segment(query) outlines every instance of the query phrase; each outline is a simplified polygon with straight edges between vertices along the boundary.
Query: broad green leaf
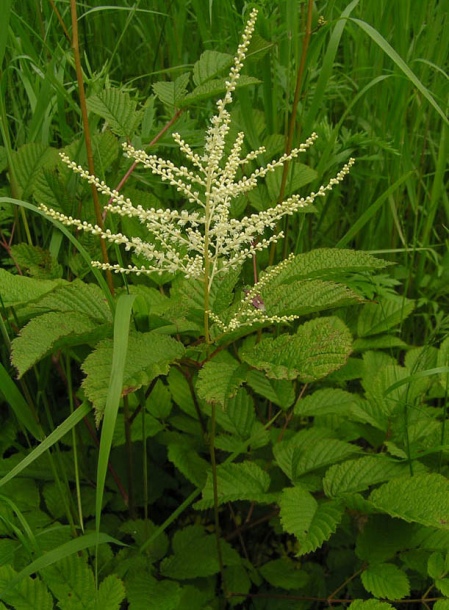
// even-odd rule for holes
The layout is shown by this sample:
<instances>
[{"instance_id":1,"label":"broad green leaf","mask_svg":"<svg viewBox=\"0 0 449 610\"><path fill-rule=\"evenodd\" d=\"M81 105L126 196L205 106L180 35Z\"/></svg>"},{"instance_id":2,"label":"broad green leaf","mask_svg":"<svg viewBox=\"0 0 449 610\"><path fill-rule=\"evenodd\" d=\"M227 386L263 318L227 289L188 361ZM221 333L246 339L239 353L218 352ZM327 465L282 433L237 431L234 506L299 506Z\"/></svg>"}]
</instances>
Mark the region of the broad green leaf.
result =
<instances>
[{"instance_id":1,"label":"broad green leaf","mask_svg":"<svg viewBox=\"0 0 449 610\"><path fill-rule=\"evenodd\" d=\"M129 337L128 351L125 365L122 395L128 394L137 390L143 385L147 385L157 376L167 374L171 363L183 356L184 349L181 343L169 337L153 332L147 333L132 333ZM98 344L96 348L85 360L82 367L86 375L83 386L87 396L92 402L97 411L103 411L106 401L109 386L113 349L113 339L105 339Z\"/></svg>"},{"instance_id":2,"label":"broad green leaf","mask_svg":"<svg viewBox=\"0 0 449 610\"><path fill-rule=\"evenodd\" d=\"M390 300L392 299L383 299L378 303L369 303L364 306L359 314L357 326L357 333L359 337L366 337L387 332L402 323L412 312L414 308L414 302L407 299Z\"/></svg>"},{"instance_id":3,"label":"broad green leaf","mask_svg":"<svg viewBox=\"0 0 449 610\"><path fill-rule=\"evenodd\" d=\"M183 107L194 104L209 98L218 96L222 94L226 91L226 78L221 78L219 79L215 79L209 80L201 85L197 86L193 91L185 96L179 107ZM258 79L241 74L236 87L238 88L261 83Z\"/></svg>"},{"instance_id":4,"label":"broad green leaf","mask_svg":"<svg viewBox=\"0 0 449 610\"><path fill-rule=\"evenodd\" d=\"M233 58L231 55L211 50L206 50L200 57L200 59L194 64L193 73L193 79L195 86L199 86L226 70L233 64Z\"/></svg>"},{"instance_id":5,"label":"broad green leaf","mask_svg":"<svg viewBox=\"0 0 449 610\"><path fill-rule=\"evenodd\" d=\"M349 272L371 271L383 268L390 264L386 261L376 258L366 252L343 249L315 249L310 252L298 255L284 265L282 271L273 278L273 285L279 285L305 279L316 278L329 279L340 276Z\"/></svg>"},{"instance_id":6,"label":"broad green leaf","mask_svg":"<svg viewBox=\"0 0 449 610\"><path fill-rule=\"evenodd\" d=\"M304 315L319 311L345 306L362 302L361 297L344 285L329 281L315 280L299 280L286 284L274 286L268 285L266 289L262 290L262 295L268 316L296 315Z\"/></svg>"},{"instance_id":7,"label":"broad green leaf","mask_svg":"<svg viewBox=\"0 0 449 610\"><path fill-rule=\"evenodd\" d=\"M212 360L205 363L199 373L196 388L199 397L209 403L217 403L225 408L230 398L234 396L246 377L247 367L240 365L236 360L234 363L220 362Z\"/></svg>"},{"instance_id":8,"label":"broad green leaf","mask_svg":"<svg viewBox=\"0 0 449 610\"><path fill-rule=\"evenodd\" d=\"M330 497L338 497L347 494L351 494L366 490L371 486L392 479L396 479L405 476L409 470L409 466L405 463L400 463L380 454L376 456L365 456L358 459L346 461L343 463L332 466L327 471L323 481L324 492ZM394 485L395 481L391 483Z\"/></svg>"},{"instance_id":9,"label":"broad green leaf","mask_svg":"<svg viewBox=\"0 0 449 610\"><path fill-rule=\"evenodd\" d=\"M162 103L170 109L179 108L182 101L186 98L187 87L190 77L190 73L184 73L177 77L173 82L162 81L153 84L153 90L155 94Z\"/></svg>"},{"instance_id":10,"label":"broad green leaf","mask_svg":"<svg viewBox=\"0 0 449 610\"><path fill-rule=\"evenodd\" d=\"M74 554L42 570L42 575L43 579L56 598L58 599L58 604L61 610L69 610L72 608L86 608L86 610L95 610L95 583L93 571L88 565L86 559Z\"/></svg>"},{"instance_id":11,"label":"broad green leaf","mask_svg":"<svg viewBox=\"0 0 449 610\"><path fill-rule=\"evenodd\" d=\"M204 485L206 480L207 472L209 468L209 462L199 456L196 450L187 444L175 443L170 443L168 446L168 458L185 477L188 480L201 489Z\"/></svg>"},{"instance_id":12,"label":"broad green leaf","mask_svg":"<svg viewBox=\"0 0 449 610\"><path fill-rule=\"evenodd\" d=\"M192 395L192 391L186 378L177 368L172 367L167 378L169 388L174 402L178 405L181 410L197 420L198 415Z\"/></svg>"},{"instance_id":13,"label":"broad green leaf","mask_svg":"<svg viewBox=\"0 0 449 610\"><path fill-rule=\"evenodd\" d=\"M151 575L144 571L132 573L126 584L127 600L129 603L129 610L178 610L181 597L181 588L178 583L168 580L159 581Z\"/></svg>"},{"instance_id":14,"label":"broad green leaf","mask_svg":"<svg viewBox=\"0 0 449 610\"><path fill-rule=\"evenodd\" d=\"M206 534L202 526L192 525L176 532L173 538L173 554L162 561L160 568L161 574L173 579L182 580L210 576L219 572L220 568L217 555L216 536ZM240 558L235 550L226 542L222 538L221 545L222 558L225 565L240 565Z\"/></svg>"},{"instance_id":15,"label":"broad green leaf","mask_svg":"<svg viewBox=\"0 0 449 610\"><path fill-rule=\"evenodd\" d=\"M33 193L35 184L38 177L44 167L48 167L56 164L59 158L56 149L48 147L42 144L32 142L24 145L16 152L13 153L14 172L16 177L19 189L19 198L28 199Z\"/></svg>"},{"instance_id":16,"label":"broad green leaf","mask_svg":"<svg viewBox=\"0 0 449 610\"><path fill-rule=\"evenodd\" d=\"M449 610L449 599L440 599L435 602L433 606L433 610Z\"/></svg>"},{"instance_id":17,"label":"broad green leaf","mask_svg":"<svg viewBox=\"0 0 449 610\"><path fill-rule=\"evenodd\" d=\"M438 351L437 362L437 367L447 367L449 364L449 337L446 337L442 342ZM446 373L439 375L440 382L447 392L449 384L449 375Z\"/></svg>"},{"instance_id":18,"label":"broad green leaf","mask_svg":"<svg viewBox=\"0 0 449 610\"><path fill-rule=\"evenodd\" d=\"M262 372L255 370L250 370L247 375L247 383L256 393L285 410L291 406L295 396L294 389L292 384L293 383L285 380L275 380L267 378Z\"/></svg>"},{"instance_id":19,"label":"broad green leaf","mask_svg":"<svg viewBox=\"0 0 449 610\"><path fill-rule=\"evenodd\" d=\"M299 163L292 163L289 167L286 184L285 196L287 197L296 192L319 177L316 171L306 165ZM268 198L271 203L277 199L281 190L281 185L283 181L283 167L278 167L267 175L266 182Z\"/></svg>"},{"instance_id":20,"label":"broad green leaf","mask_svg":"<svg viewBox=\"0 0 449 610\"><path fill-rule=\"evenodd\" d=\"M427 570L430 577L434 579L441 579L445 577L449 571L449 553L444 554L440 552L435 552L428 558Z\"/></svg>"},{"instance_id":21,"label":"broad green leaf","mask_svg":"<svg viewBox=\"0 0 449 610\"><path fill-rule=\"evenodd\" d=\"M13 340L11 358L13 364L18 370L19 378L37 362L49 354L63 347L88 343L94 343L111 332L111 325L105 325L99 326L97 322L83 314L73 311L71 312L51 312L32 319L21 331L19 336Z\"/></svg>"},{"instance_id":22,"label":"broad green leaf","mask_svg":"<svg viewBox=\"0 0 449 610\"><path fill-rule=\"evenodd\" d=\"M356 555L362 560L369 563L378 563L387 561L394 558L398 552L413 547L411 543L411 537L413 532L414 526L402 520L394 519L387 515L379 514L371 514L364 524L363 528L357 536L356 551Z\"/></svg>"},{"instance_id":23,"label":"broad green leaf","mask_svg":"<svg viewBox=\"0 0 449 610\"><path fill-rule=\"evenodd\" d=\"M126 137L130 138L134 133L142 118L142 110L137 111L136 106L136 102L131 99L128 93L114 88L104 89L100 94L91 96L87 100L87 104L89 111L98 115L106 121L114 133L121 137Z\"/></svg>"},{"instance_id":24,"label":"broad green leaf","mask_svg":"<svg viewBox=\"0 0 449 610\"><path fill-rule=\"evenodd\" d=\"M262 468L253 462L246 461L241 463L234 463L220 464L217 469L218 505L228 502L243 500L268 503L274 501L276 495L268 494L268 490L270 483L270 477ZM209 471L206 482L203 490L202 499L195 504L195 508L200 510L212 507L214 502L213 485L213 481L211 473Z\"/></svg>"},{"instance_id":25,"label":"broad green leaf","mask_svg":"<svg viewBox=\"0 0 449 610\"><path fill-rule=\"evenodd\" d=\"M449 530L449 480L439 474L432 473L428 474L421 474L411 477L404 477L390 481L372 492L369 498L374 507L392 516L397 517L409 522L415 522L444 530Z\"/></svg>"},{"instance_id":26,"label":"broad green leaf","mask_svg":"<svg viewBox=\"0 0 449 610\"><path fill-rule=\"evenodd\" d=\"M304 587L310 579L309 573L302 569L302 564L287 557L283 557L268 562L260 567L259 571L265 580L272 586L288 590L300 589Z\"/></svg>"},{"instance_id":27,"label":"broad green leaf","mask_svg":"<svg viewBox=\"0 0 449 610\"><path fill-rule=\"evenodd\" d=\"M120 610L122 602L124 601L126 594L125 586L120 578L115 574L109 574L100 584L98 591L95 609L96 608L106 608L109 610Z\"/></svg>"},{"instance_id":28,"label":"broad green leaf","mask_svg":"<svg viewBox=\"0 0 449 610\"><path fill-rule=\"evenodd\" d=\"M297 479L301 476L315 470L342 460L349 456L360 452L360 448L356 446L337 439L328 439L318 442L302 452L298 446L297 451L293 453L292 466L293 479Z\"/></svg>"},{"instance_id":29,"label":"broad green leaf","mask_svg":"<svg viewBox=\"0 0 449 610\"><path fill-rule=\"evenodd\" d=\"M342 321L335 317L313 319L299 327L295 335L284 334L274 339L266 338L252 348L242 351L241 355L243 360L254 367L265 371L268 377L278 379L299 379L304 382L311 382L322 378L344 365L351 351L352 339L350 332Z\"/></svg>"},{"instance_id":30,"label":"broad green leaf","mask_svg":"<svg viewBox=\"0 0 449 610\"><path fill-rule=\"evenodd\" d=\"M135 519L124 522L120 526L120 532L130 536L139 547L147 541L149 537L159 529L158 526L148 519ZM152 539L151 543L145 547L145 556L152 562L156 562L163 558L167 553L169 546L169 540L167 535L164 531L159 531L158 535Z\"/></svg>"},{"instance_id":31,"label":"broad green leaf","mask_svg":"<svg viewBox=\"0 0 449 610\"><path fill-rule=\"evenodd\" d=\"M4 591L8 586L18 575L10 566L0 566L0 592L1 598L15 610L35 610L39 607L39 610L54 610L53 598L45 585L39 577L35 578L28 577L13 585L8 591Z\"/></svg>"},{"instance_id":32,"label":"broad green leaf","mask_svg":"<svg viewBox=\"0 0 449 610\"><path fill-rule=\"evenodd\" d=\"M282 491L279 502L281 523L285 531L294 535L299 538L303 539L310 530L311 525L318 508L318 503L314 497L306 490L298 486L286 488Z\"/></svg>"},{"instance_id":33,"label":"broad green leaf","mask_svg":"<svg viewBox=\"0 0 449 610\"><path fill-rule=\"evenodd\" d=\"M370 566L362 573L361 578L363 584L366 590L377 597L389 599L402 599L410 594L410 586L406 573L393 564L384 563L382 564L374 564Z\"/></svg>"},{"instance_id":34,"label":"broad green leaf","mask_svg":"<svg viewBox=\"0 0 449 610\"><path fill-rule=\"evenodd\" d=\"M11 254L13 259L20 268L27 271L30 276L39 279L56 279L62 276L62 267L51 254L49 251L37 246L30 245L26 243L20 243L11 247Z\"/></svg>"},{"instance_id":35,"label":"broad green leaf","mask_svg":"<svg viewBox=\"0 0 449 610\"><path fill-rule=\"evenodd\" d=\"M0 297L4 307L9 307L21 305L36 301L46 294L61 286L66 285L66 281L62 279L50 280L40 280L12 274L0 268Z\"/></svg>"},{"instance_id":36,"label":"broad green leaf","mask_svg":"<svg viewBox=\"0 0 449 610\"><path fill-rule=\"evenodd\" d=\"M302 398L300 397L295 405L294 410L295 415L306 417L313 416L336 415L344 417L349 417L359 408L360 399L358 395L336 388L327 388L318 390L313 393Z\"/></svg>"}]
</instances>

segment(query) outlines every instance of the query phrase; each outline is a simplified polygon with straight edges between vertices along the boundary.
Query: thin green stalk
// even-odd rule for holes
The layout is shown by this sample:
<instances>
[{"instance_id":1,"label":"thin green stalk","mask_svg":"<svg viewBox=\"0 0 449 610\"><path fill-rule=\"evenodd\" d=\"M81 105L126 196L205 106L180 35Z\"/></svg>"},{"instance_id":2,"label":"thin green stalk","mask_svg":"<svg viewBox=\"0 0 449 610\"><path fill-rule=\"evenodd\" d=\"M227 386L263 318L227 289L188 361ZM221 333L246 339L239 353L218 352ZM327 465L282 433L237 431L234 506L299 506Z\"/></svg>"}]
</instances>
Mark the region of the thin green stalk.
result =
<instances>
[{"instance_id":1,"label":"thin green stalk","mask_svg":"<svg viewBox=\"0 0 449 610\"><path fill-rule=\"evenodd\" d=\"M215 532L217 548L217 554L220 571L222 589L226 598L226 586L224 572L224 567L221 546L221 533L219 517L218 500L218 487L217 470L215 448L216 420L216 404L212 403L211 421L211 425L209 443L209 447L212 471L213 492L214 504L214 512Z\"/></svg>"},{"instance_id":2,"label":"thin green stalk","mask_svg":"<svg viewBox=\"0 0 449 610\"><path fill-rule=\"evenodd\" d=\"M303 82L308 49L312 31L313 0L308 0L305 30L302 48L301 59L298 67L294 97L289 123L287 138L285 148L285 153L290 154L293 147L293 140L296 128L296 122L299 100ZM278 201L282 202L284 198L289 167L290 167L290 161L286 161L283 166L283 170ZM284 222L284 233L283 258L285 259L288 253L288 239L289 217L287 216ZM269 265L273 265L276 248L274 243L270 250Z\"/></svg>"},{"instance_id":3,"label":"thin green stalk","mask_svg":"<svg viewBox=\"0 0 449 610\"><path fill-rule=\"evenodd\" d=\"M70 0L72 31L72 48L74 56L77 79L80 104L85 140L88 168L91 175L95 175L95 170L92 145L84 85L79 46L79 42L77 12L76 0ZM102 213L97 190L92 183L91 188L97 225L103 228L103 222ZM100 239L103 262L107 264L109 260L105 241ZM107 279L109 290L113 295L114 289L111 271L107 269Z\"/></svg>"}]
</instances>

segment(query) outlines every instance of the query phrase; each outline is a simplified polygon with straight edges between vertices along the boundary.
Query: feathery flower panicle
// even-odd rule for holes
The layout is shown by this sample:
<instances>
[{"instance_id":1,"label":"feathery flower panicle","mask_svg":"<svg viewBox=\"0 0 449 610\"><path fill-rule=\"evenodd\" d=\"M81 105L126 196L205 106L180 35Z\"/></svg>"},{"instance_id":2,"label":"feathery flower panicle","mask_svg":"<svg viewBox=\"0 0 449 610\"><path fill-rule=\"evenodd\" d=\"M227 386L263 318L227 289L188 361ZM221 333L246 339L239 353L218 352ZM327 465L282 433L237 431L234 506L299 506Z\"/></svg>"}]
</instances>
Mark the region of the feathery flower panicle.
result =
<instances>
[{"instance_id":1,"label":"feathery flower panicle","mask_svg":"<svg viewBox=\"0 0 449 610\"><path fill-rule=\"evenodd\" d=\"M119 273L154 274L181 272L187 278L204 280L206 296L215 278L241 265L244 261L283 237L282 231L263 238L268 228L274 231L279 220L287 215L292 215L329 191L345 177L354 161L350 159L338 174L316 192L304 197L295 194L271 208L246 216L239 220L230 217L231 204L233 199L254 189L260 180L287 162L296 158L313 144L318 136L314 133L297 148L253 172L248 176L238 177L239 170L266 150L263 146L241 158L244 132L238 134L226 158L225 143L230 128L231 116L227 108L231 104L254 29L258 10L252 9L227 80L224 97L217 102L217 112L211 119L206 133L203 155L198 155L176 132L172 137L191 167L177 166L169 160L138 150L128 144L122 145L126 154L176 189L196 210L144 209L116 191L72 161L63 152L60 157L68 166L110 199L104 210L124 216L135 217L145 226L153 240L147 242L137 237L129 237L65 215L41 205L46 214L69 226L84 230L116 244L123 244L125 249L143 257L148 263L139 267L130 265L126 267L107 263L93 262L94 266ZM246 306L244 319L234 321L228 330L264 316L266 312L253 308L253 313ZM256 295L250 290L242 305L250 303ZM209 300L205 297L205 310Z\"/></svg>"}]
</instances>

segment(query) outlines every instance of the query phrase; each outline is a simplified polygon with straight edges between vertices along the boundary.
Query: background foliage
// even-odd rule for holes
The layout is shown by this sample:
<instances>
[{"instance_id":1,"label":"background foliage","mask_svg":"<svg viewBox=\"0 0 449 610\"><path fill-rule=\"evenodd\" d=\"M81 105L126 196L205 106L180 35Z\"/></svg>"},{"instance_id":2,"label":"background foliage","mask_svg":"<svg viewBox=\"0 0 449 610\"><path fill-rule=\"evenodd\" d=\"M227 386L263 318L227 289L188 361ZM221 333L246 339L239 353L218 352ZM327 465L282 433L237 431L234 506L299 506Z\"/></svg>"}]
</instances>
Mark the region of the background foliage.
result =
<instances>
[{"instance_id":1,"label":"background foliage","mask_svg":"<svg viewBox=\"0 0 449 610\"><path fill-rule=\"evenodd\" d=\"M357 159L348 179L308 213L289 219L284 242L258 259L259 270L294 253L297 266L279 280L288 305L305 316L291 328L236 334L201 368L201 302L196 285L164 276L158 280L114 278L115 297L89 260L101 257L99 242L91 236L60 231L35 210L39 202L92 222L96 213L89 188L58 160L59 149L86 167L86 133L72 47L73 33L69 2L4 0L0 25L0 228L1 249L0 443L0 608L147 608L190 610L231 606L256 609L346 607L356 610L399 608L449 608L449 498L446 414L449 355L447 335L447 234L448 82L449 8L446 1L259 1L260 12L245 71L247 85L238 90L232 117L252 148L267 145L266 162L284 151L289 133L295 145L315 131L321 137L284 184L280 173L235 208L235 214L263 209L284 193L314 191L352 155ZM107 6L92 0L78 5L79 42L95 172L116 187L131 166L119 151L123 140L179 160L169 133L174 129L199 146L250 7L237 0L111 1ZM182 206L173 189L137 169L123 187L142 206ZM332 364L316 372L312 337L334 347ZM227 308L235 287L229 284L216 298L218 310ZM249 264L235 291L255 281ZM123 218L122 230L139 234L141 227ZM307 17L312 6L311 37L306 49ZM123 254L111 247L108 256L120 262ZM285 358L286 342L299 359Z\"/></svg>"}]
</instances>

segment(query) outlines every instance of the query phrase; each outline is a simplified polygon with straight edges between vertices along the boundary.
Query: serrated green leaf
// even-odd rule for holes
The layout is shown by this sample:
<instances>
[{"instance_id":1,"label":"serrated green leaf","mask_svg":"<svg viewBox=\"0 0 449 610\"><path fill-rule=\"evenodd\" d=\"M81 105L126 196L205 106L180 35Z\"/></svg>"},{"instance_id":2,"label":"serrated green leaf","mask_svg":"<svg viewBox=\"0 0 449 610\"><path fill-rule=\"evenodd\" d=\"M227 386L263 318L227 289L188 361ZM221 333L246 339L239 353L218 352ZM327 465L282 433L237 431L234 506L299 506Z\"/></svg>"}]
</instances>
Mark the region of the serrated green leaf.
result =
<instances>
[{"instance_id":1,"label":"serrated green leaf","mask_svg":"<svg viewBox=\"0 0 449 610\"><path fill-rule=\"evenodd\" d=\"M267 378L262 372L255 370L250 370L247 375L247 383L256 393L285 410L290 407L295 397L294 389L291 382L284 380L275 380Z\"/></svg>"},{"instance_id":2,"label":"serrated green leaf","mask_svg":"<svg viewBox=\"0 0 449 610\"><path fill-rule=\"evenodd\" d=\"M350 332L342 321L335 317L313 319L299 327L295 335L284 334L275 339L269 338L264 339L251 349L247 349L241 353L242 359L256 368L265 370L268 377L278 379L293 379L298 378L304 382L311 382L322 378L341 367L346 361L351 351L352 339Z\"/></svg>"},{"instance_id":3,"label":"serrated green leaf","mask_svg":"<svg viewBox=\"0 0 449 610\"><path fill-rule=\"evenodd\" d=\"M95 582L93 573L85 559L75 554L64 558L52 565L42 570L43 578L51 591L58 600L58 606L63 610L70 610L73 608L86 608L86 610L94 610L95 600Z\"/></svg>"},{"instance_id":4,"label":"serrated green leaf","mask_svg":"<svg viewBox=\"0 0 449 610\"><path fill-rule=\"evenodd\" d=\"M218 403L225 408L229 400L235 395L239 387L245 380L247 368L236 361L232 363L218 362L211 360L204 365L199 373L196 388L199 397L209 403Z\"/></svg>"},{"instance_id":5,"label":"serrated green leaf","mask_svg":"<svg viewBox=\"0 0 449 610\"><path fill-rule=\"evenodd\" d=\"M402 599L410 594L410 585L406 574L396 566L392 564L384 563L382 564L375 564L370 566L362 573L361 578L363 584L366 590L377 597L389 599Z\"/></svg>"},{"instance_id":6,"label":"serrated green leaf","mask_svg":"<svg viewBox=\"0 0 449 610\"><path fill-rule=\"evenodd\" d=\"M286 188L285 195L289 196L308 184L315 180L318 176L316 171L306 165L299 163L290 164L286 182ZM266 182L268 197L271 202L275 201L281 191L281 185L285 179L283 176L284 171L283 167L278 167L267 175Z\"/></svg>"},{"instance_id":7,"label":"serrated green leaf","mask_svg":"<svg viewBox=\"0 0 449 610\"><path fill-rule=\"evenodd\" d=\"M112 322L112 315L104 294L100 288L95 284L87 284L77 279L72 282L64 284L55 291L43 297L39 302L39 308L42 312L46 310L62 312L79 312L100 323Z\"/></svg>"},{"instance_id":8,"label":"serrated green leaf","mask_svg":"<svg viewBox=\"0 0 449 610\"><path fill-rule=\"evenodd\" d=\"M183 73L172 82L161 81L153 84L153 90L158 99L167 107L170 109L178 108L181 106L181 102L186 98L187 87L190 77L190 73Z\"/></svg>"},{"instance_id":9,"label":"serrated green leaf","mask_svg":"<svg viewBox=\"0 0 449 610\"><path fill-rule=\"evenodd\" d=\"M212 97L216 97L226 92L226 78L221 78L219 79L215 79L209 80L201 85L196 87L193 91L185 96L180 106L181 108L192 104L196 104L199 102ZM258 79L242 74L237 83L237 88L260 83Z\"/></svg>"},{"instance_id":10,"label":"serrated green leaf","mask_svg":"<svg viewBox=\"0 0 449 610\"><path fill-rule=\"evenodd\" d=\"M157 376L167 374L171 363L183 356L184 348L181 343L171 338L154 332L146 333L131 333L129 339L127 357L125 365L122 395L134 392L142 386L148 384ZM84 361L82 368L86 375L83 385L86 395L92 402L97 411L103 412L107 396L112 365L113 345L113 339L105 339L98 344L96 348Z\"/></svg>"},{"instance_id":11,"label":"serrated green leaf","mask_svg":"<svg viewBox=\"0 0 449 610\"><path fill-rule=\"evenodd\" d=\"M390 300L384 299L377 303L367 303L358 316L357 331L358 337L366 337L376 335L387 332L401 323L411 314L414 308L414 302L407 299Z\"/></svg>"},{"instance_id":12,"label":"serrated green leaf","mask_svg":"<svg viewBox=\"0 0 449 610\"><path fill-rule=\"evenodd\" d=\"M282 557L268 562L261 566L258 570L266 581L273 586L288 590L301 589L306 585L310 578L309 574L302 568L301 564L286 557Z\"/></svg>"},{"instance_id":13,"label":"serrated green leaf","mask_svg":"<svg viewBox=\"0 0 449 610\"><path fill-rule=\"evenodd\" d=\"M35 610L38 608L41 610L53 610L53 599L46 586L39 577L35 578L28 577L23 579L6 592L4 591L12 580L18 575L10 566L0 566L0 590L3 600L15 610Z\"/></svg>"},{"instance_id":14,"label":"serrated green leaf","mask_svg":"<svg viewBox=\"0 0 449 610\"><path fill-rule=\"evenodd\" d=\"M137 111L136 106L136 102L131 99L128 93L114 88L104 89L100 94L91 96L87 100L88 110L101 117L107 122L113 132L122 137L130 138L134 133L142 118L142 110Z\"/></svg>"},{"instance_id":15,"label":"serrated green leaf","mask_svg":"<svg viewBox=\"0 0 449 610\"><path fill-rule=\"evenodd\" d=\"M111 574L104 579L100 584L98 591L96 605L97 608L106 608L109 610L120 610L122 601L125 599L126 591L123 582L116 574Z\"/></svg>"},{"instance_id":16,"label":"serrated green leaf","mask_svg":"<svg viewBox=\"0 0 449 610\"><path fill-rule=\"evenodd\" d=\"M325 388L299 399L294 408L295 415L306 417L313 416L336 415L344 417L350 417L357 409L360 400L358 395L336 388Z\"/></svg>"},{"instance_id":17,"label":"serrated green leaf","mask_svg":"<svg viewBox=\"0 0 449 610\"><path fill-rule=\"evenodd\" d=\"M360 453L360 449L356 446L337 439L327 439L316 443L302 452L298 446L293 454L292 463L292 470L293 478L296 479L301 476L312 471L334 463L356 453Z\"/></svg>"},{"instance_id":18,"label":"serrated green leaf","mask_svg":"<svg viewBox=\"0 0 449 610\"><path fill-rule=\"evenodd\" d=\"M158 581L151 575L146 572L134 573L127 581L126 585L127 593L127 600L129 603L129 610L178 610L181 597L181 588L178 583L168 580Z\"/></svg>"},{"instance_id":19,"label":"serrated green leaf","mask_svg":"<svg viewBox=\"0 0 449 610\"><path fill-rule=\"evenodd\" d=\"M367 456L332 466L327 471L323 481L323 489L327 496L332 497L338 497L347 494L351 494L366 490L371 486L392 479L396 479L405 476L409 470L409 466L404 463L399 463L379 454L378 456Z\"/></svg>"},{"instance_id":20,"label":"serrated green leaf","mask_svg":"<svg viewBox=\"0 0 449 610\"><path fill-rule=\"evenodd\" d=\"M394 519L387 515L375 514L371 514L357 538L356 551L356 555L365 562L374 563L378 563L387 561L395 557L398 552L411 547L410 541L414 526L402 520Z\"/></svg>"},{"instance_id":21,"label":"serrated green leaf","mask_svg":"<svg viewBox=\"0 0 449 610\"><path fill-rule=\"evenodd\" d=\"M58 162L58 155L57 150L41 144L32 142L24 145L16 152L13 153L13 157L14 171L19 189L18 197L27 200L33 192L36 181L43 168L53 166Z\"/></svg>"},{"instance_id":22,"label":"serrated green leaf","mask_svg":"<svg viewBox=\"0 0 449 610\"><path fill-rule=\"evenodd\" d=\"M15 275L0 268L0 297L4 307L11 307L33 302L43 297L43 295L52 291L59 287L68 284L65 280L61 279L53 280L39 280L22 276Z\"/></svg>"},{"instance_id":23,"label":"serrated green leaf","mask_svg":"<svg viewBox=\"0 0 449 610\"><path fill-rule=\"evenodd\" d=\"M449 600L443 599L445 600L441 599L435 602L433 606L433 610L449 610Z\"/></svg>"},{"instance_id":24,"label":"serrated green leaf","mask_svg":"<svg viewBox=\"0 0 449 610\"><path fill-rule=\"evenodd\" d=\"M198 418L198 414L194 402L192 395L192 390L183 374L176 368L172 367L167 378L168 384L173 400L180 408L183 411L192 417L196 419Z\"/></svg>"},{"instance_id":25,"label":"serrated green leaf","mask_svg":"<svg viewBox=\"0 0 449 610\"><path fill-rule=\"evenodd\" d=\"M97 322L83 314L74 311L62 313L58 312L51 312L32 319L21 331L19 335L12 342L11 360L19 374L19 378L37 362L49 354L63 347L82 344L91 342L95 343L106 335L110 333L110 325L99 326Z\"/></svg>"},{"instance_id":26,"label":"serrated green leaf","mask_svg":"<svg viewBox=\"0 0 449 610\"><path fill-rule=\"evenodd\" d=\"M279 502L281 523L285 531L294 535L302 538L306 536L310 529L314 516L317 512L318 504L316 500L310 492L298 486L283 489Z\"/></svg>"},{"instance_id":27,"label":"serrated green leaf","mask_svg":"<svg viewBox=\"0 0 449 610\"><path fill-rule=\"evenodd\" d=\"M211 50L206 50L200 57L200 59L194 64L193 75L193 79L194 83L197 87L214 78L220 73L229 68L233 62L233 58L231 55Z\"/></svg>"},{"instance_id":28,"label":"serrated green leaf","mask_svg":"<svg viewBox=\"0 0 449 610\"><path fill-rule=\"evenodd\" d=\"M449 480L439 474L431 473L429 474L421 474L411 477L404 477L390 481L372 492L369 498L370 502L378 509L394 517L398 517L406 521L419 523L444 530L449 530Z\"/></svg>"},{"instance_id":29,"label":"serrated green leaf","mask_svg":"<svg viewBox=\"0 0 449 610\"><path fill-rule=\"evenodd\" d=\"M62 267L51 254L49 251L42 248L24 243L12 245L11 250L12 257L16 263L23 271L27 271L30 276L39 279L56 279L62 276Z\"/></svg>"},{"instance_id":30,"label":"serrated green leaf","mask_svg":"<svg viewBox=\"0 0 449 610\"><path fill-rule=\"evenodd\" d=\"M209 468L209 463L204 459L200 457L196 451L186 444L174 443L170 443L168 446L168 458L185 477L188 480L195 485L200 488L204 486Z\"/></svg>"},{"instance_id":31,"label":"serrated green leaf","mask_svg":"<svg viewBox=\"0 0 449 610\"><path fill-rule=\"evenodd\" d=\"M201 526L193 525L177 531L173 539L173 554L162 561L160 568L161 574L170 578L182 580L210 576L219 572L220 568L217 555L217 549L215 536L206 534ZM221 545L222 558L225 565L237 565L241 562L238 554L229 544L222 540Z\"/></svg>"},{"instance_id":32,"label":"serrated green leaf","mask_svg":"<svg viewBox=\"0 0 449 610\"><path fill-rule=\"evenodd\" d=\"M243 500L268 503L274 500L276 496L267 493L270 483L270 476L256 464L252 462L246 461L238 464L233 463L221 464L217 468L218 505L228 502ZM203 490L202 499L195 504L195 508L200 509L204 509L212 507L214 502L213 483L211 474L209 471L206 482Z\"/></svg>"},{"instance_id":33,"label":"serrated green leaf","mask_svg":"<svg viewBox=\"0 0 449 610\"><path fill-rule=\"evenodd\" d=\"M304 315L316 312L362 302L360 296L345 286L331 281L313 280L302 281L298 280L285 285L269 286L261 292L267 313L271 316L276 315L280 316L287 315Z\"/></svg>"},{"instance_id":34,"label":"serrated green leaf","mask_svg":"<svg viewBox=\"0 0 449 610\"><path fill-rule=\"evenodd\" d=\"M391 263L374 257L366 252L343 249L315 249L310 252L297 255L285 265L281 272L273 278L273 285L279 285L305 279L315 278L330 279L336 276L351 272L369 271L383 268Z\"/></svg>"}]
</instances>

